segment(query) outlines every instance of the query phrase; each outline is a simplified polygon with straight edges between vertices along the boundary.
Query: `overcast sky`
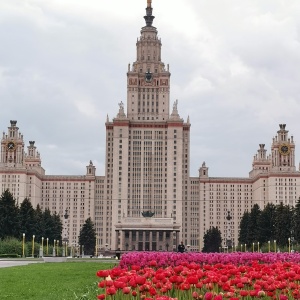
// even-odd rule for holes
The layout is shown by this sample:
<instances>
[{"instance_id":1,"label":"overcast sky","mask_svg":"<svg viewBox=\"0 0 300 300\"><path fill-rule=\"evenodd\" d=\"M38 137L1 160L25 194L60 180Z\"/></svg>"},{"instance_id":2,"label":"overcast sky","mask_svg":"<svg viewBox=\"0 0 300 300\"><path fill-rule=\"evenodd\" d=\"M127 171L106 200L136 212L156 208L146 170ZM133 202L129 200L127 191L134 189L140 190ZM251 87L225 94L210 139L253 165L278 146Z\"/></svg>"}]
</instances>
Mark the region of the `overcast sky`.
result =
<instances>
[{"instance_id":1,"label":"overcast sky","mask_svg":"<svg viewBox=\"0 0 300 300\"><path fill-rule=\"evenodd\" d=\"M171 77L171 105L177 98L180 117L186 119L190 115L191 129L191 176L197 176L199 168L204 160L209 168L209 176L247 177L252 165L252 161L260 143L265 143L269 154L271 142L281 123L285 123L296 144L296 163L300 160L300 0L152 0L154 24L162 41L162 62L170 65ZM6 132L11 120L16 120L26 142L34 140L42 158L42 164L48 175L84 175L90 159L96 166L98 175L104 175L105 139L105 123L107 113L111 120L118 113L118 104L121 100L126 104L126 75L128 63L136 61L136 40L143 25L147 0L0 0L0 129Z\"/></svg>"}]
</instances>

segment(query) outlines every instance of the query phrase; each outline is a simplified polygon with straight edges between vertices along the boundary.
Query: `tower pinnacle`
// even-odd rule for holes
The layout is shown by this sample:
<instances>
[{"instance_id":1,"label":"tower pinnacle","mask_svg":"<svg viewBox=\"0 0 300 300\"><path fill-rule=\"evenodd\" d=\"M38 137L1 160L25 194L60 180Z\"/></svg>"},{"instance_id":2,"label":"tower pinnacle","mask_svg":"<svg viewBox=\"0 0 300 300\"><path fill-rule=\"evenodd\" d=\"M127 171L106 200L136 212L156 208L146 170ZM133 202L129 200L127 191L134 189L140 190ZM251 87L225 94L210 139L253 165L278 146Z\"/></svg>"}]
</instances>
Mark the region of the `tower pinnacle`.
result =
<instances>
[{"instance_id":1,"label":"tower pinnacle","mask_svg":"<svg viewBox=\"0 0 300 300\"><path fill-rule=\"evenodd\" d=\"M153 22L154 16L152 16L152 10L153 10L151 5L152 1L153 0L147 0L146 16L144 16L145 22L146 20L146 25L147 27L151 27Z\"/></svg>"}]
</instances>

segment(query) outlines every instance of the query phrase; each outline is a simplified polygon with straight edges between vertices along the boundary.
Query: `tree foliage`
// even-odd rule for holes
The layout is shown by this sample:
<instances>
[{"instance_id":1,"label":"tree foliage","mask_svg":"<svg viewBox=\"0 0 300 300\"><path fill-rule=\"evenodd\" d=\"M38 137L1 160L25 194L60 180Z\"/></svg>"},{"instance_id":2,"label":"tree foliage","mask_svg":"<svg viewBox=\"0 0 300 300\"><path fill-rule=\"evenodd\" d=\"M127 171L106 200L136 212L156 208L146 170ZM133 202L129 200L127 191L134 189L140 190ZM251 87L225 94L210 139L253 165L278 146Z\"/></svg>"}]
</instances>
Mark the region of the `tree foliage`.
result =
<instances>
[{"instance_id":1,"label":"tree foliage","mask_svg":"<svg viewBox=\"0 0 300 300\"><path fill-rule=\"evenodd\" d=\"M21 202L19 214L20 220L20 232L25 234L25 239L26 241L30 241L35 233L36 231L36 216L35 211L29 199L27 198L26 197L22 203Z\"/></svg>"},{"instance_id":2,"label":"tree foliage","mask_svg":"<svg viewBox=\"0 0 300 300\"><path fill-rule=\"evenodd\" d=\"M283 205L283 203L279 204L281 205L277 205L276 209L275 222L274 227L275 225L275 235L276 241L279 246L284 246L288 245L288 237L289 239L291 235L292 225L292 218L293 212L290 206L288 205Z\"/></svg>"},{"instance_id":3,"label":"tree foliage","mask_svg":"<svg viewBox=\"0 0 300 300\"><path fill-rule=\"evenodd\" d=\"M276 207L274 204L268 203L263 210L260 215L259 215L257 224L259 229L258 234L258 241L261 244L267 243L267 242L275 239L275 225Z\"/></svg>"},{"instance_id":4,"label":"tree foliage","mask_svg":"<svg viewBox=\"0 0 300 300\"><path fill-rule=\"evenodd\" d=\"M0 239L14 237L20 240L25 233L25 241L31 241L34 235L37 242L42 242L42 237L47 238L51 241L55 239L57 240L61 240L62 227L62 223L59 216L56 213L52 214L48 208L43 212L38 204L36 209L33 208L29 199L25 198L19 208L12 194L7 190L5 190L0 198Z\"/></svg>"},{"instance_id":5,"label":"tree foliage","mask_svg":"<svg viewBox=\"0 0 300 300\"><path fill-rule=\"evenodd\" d=\"M202 250L204 252L219 252L222 245L221 231L217 228L219 227L210 227L212 228L208 229L204 236L203 241L204 239L204 246Z\"/></svg>"},{"instance_id":6,"label":"tree foliage","mask_svg":"<svg viewBox=\"0 0 300 300\"><path fill-rule=\"evenodd\" d=\"M15 200L9 190L5 190L1 196L0 199L0 238L2 239L6 237L14 237L18 238L19 236L20 223L19 216L19 208Z\"/></svg>"},{"instance_id":7,"label":"tree foliage","mask_svg":"<svg viewBox=\"0 0 300 300\"><path fill-rule=\"evenodd\" d=\"M96 233L93 222L92 222L91 218L88 218L83 225L80 231L79 240L79 244L82 246L84 246L84 253L89 255L93 255L95 250L96 242Z\"/></svg>"},{"instance_id":8,"label":"tree foliage","mask_svg":"<svg viewBox=\"0 0 300 300\"><path fill-rule=\"evenodd\" d=\"M260 208L258 204L254 204L251 210L249 215L248 228L248 244L252 244L254 242L258 242L259 231L260 229L258 224L258 220L261 213L261 212Z\"/></svg>"},{"instance_id":9,"label":"tree foliage","mask_svg":"<svg viewBox=\"0 0 300 300\"><path fill-rule=\"evenodd\" d=\"M248 240L248 227L249 219L250 215L248 211L245 211L241 219L240 224L239 237L238 239L239 243L243 244L247 244Z\"/></svg>"},{"instance_id":10,"label":"tree foliage","mask_svg":"<svg viewBox=\"0 0 300 300\"><path fill-rule=\"evenodd\" d=\"M292 228L291 236L299 243L300 241L300 197L297 202L293 211L293 215Z\"/></svg>"}]
</instances>

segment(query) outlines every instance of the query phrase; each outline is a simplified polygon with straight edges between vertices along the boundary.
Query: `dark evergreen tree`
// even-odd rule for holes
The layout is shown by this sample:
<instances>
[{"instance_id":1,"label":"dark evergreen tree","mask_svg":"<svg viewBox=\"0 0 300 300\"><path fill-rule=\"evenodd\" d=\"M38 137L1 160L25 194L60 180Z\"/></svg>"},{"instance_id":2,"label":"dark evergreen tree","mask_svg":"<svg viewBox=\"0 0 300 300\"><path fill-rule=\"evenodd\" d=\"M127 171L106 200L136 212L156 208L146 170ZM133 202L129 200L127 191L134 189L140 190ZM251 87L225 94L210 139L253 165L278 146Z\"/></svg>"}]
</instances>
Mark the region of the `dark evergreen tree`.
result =
<instances>
[{"instance_id":1,"label":"dark evergreen tree","mask_svg":"<svg viewBox=\"0 0 300 300\"><path fill-rule=\"evenodd\" d=\"M36 228L36 214L34 209L29 199L25 198L23 202L21 203L20 208L20 235L21 237L24 232L25 234L25 239L26 241L30 241L32 240L32 236L36 234L35 230Z\"/></svg>"},{"instance_id":2,"label":"dark evergreen tree","mask_svg":"<svg viewBox=\"0 0 300 300\"><path fill-rule=\"evenodd\" d=\"M62 236L63 224L59 215L55 212L52 216L53 228L53 237L51 238L58 240L62 240Z\"/></svg>"},{"instance_id":3,"label":"dark evergreen tree","mask_svg":"<svg viewBox=\"0 0 300 300\"><path fill-rule=\"evenodd\" d=\"M92 222L91 218L88 218L83 225L80 231L79 240L79 244L82 246L84 246L84 253L89 255L93 255L95 250L96 240L96 233L93 222Z\"/></svg>"},{"instance_id":4,"label":"dark evergreen tree","mask_svg":"<svg viewBox=\"0 0 300 300\"><path fill-rule=\"evenodd\" d=\"M275 231L274 233L275 227L275 222L276 208L274 204L268 203L262 211L258 218L257 225L258 223L258 241L262 244L266 243L269 241L273 241L275 236Z\"/></svg>"},{"instance_id":5,"label":"dark evergreen tree","mask_svg":"<svg viewBox=\"0 0 300 300\"><path fill-rule=\"evenodd\" d=\"M241 219L240 224L239 238L238 239L239 243L244 244L242 245L247 244L248 240L248 230L250 214L248 211L245 211Z\"/></svg>"},{"instance_id":6,"label":"dark evergreen tree","mask_svg":"<svg viewBox=\"0 0 300 300\"><path fill-rule=\"evenodd\" d=\"M42 237L44 237L45 228L44 223L44 213L41 209L39 205L38 204L35 210L35 224L34 233L33 233L36 237L36 241L40 242Z\"/></svg>"},{"instance_id":7,"label":"dark evergreen tree","mask_svg":"<svg viewBox=\"0 0 300 300\"><path fill-rule=\"evenodd\" d=\"M248 245L253 243L258 242L259 231L258 220L259 217L261 213L260 206L259 208L258 204L254 204L249 215L248 230L248 239L246 243L248 244Z\"/></svg>"},{"instance_id":8,"label":"dark evergreen tree","mask_svg":"<svg viewBox=\"0 0 300 300\"><path fill-rule=\"evenodd\" d=\"M296 242L300 243L300 197L297 202L293 211L293 217L292 228L291 237L293 237L295 241Z\"/></svg>"},{"instance_id":9,"label":"dark evergreen tree","mask_svg":"<svg viewBox=\"0 0 300 300\"><path fill-rule=\"evenodd\" d=\"M49 238L50 241L58 240L58 238L54 237L54 231L55 227L51 213L49 209L50 208L46 208L44 212L43 211L42 225L44 229L42 235L45 238Z\"/></svg>"},{"instance_id":10,"label":"dark evergreen tree","mask_svg":"<svg viewBox=\"0 0 300 300\"><path fill-rule=\"evenodd\" d=\"M0 239L2 239L6 237L14 237L21 240L20 231L19 209L13 196L9 191L10 190L5 190L1 196L0 199Z\"/></svg>"},{"instance_id":11,"label":"dark evergreen tree","mask_svg":"<svg viewBox=\"0 0 300 300\"><path fill-rule=\"evenodd\" d=\"M210 227L212 228L208 229L204 236L203 240L204 242L204 246L202 250L204 252L219 252L221 248L222 244L221 232L220 231L218 228L219 227Z\"/></svg>"},{"instance_id":12,"label":"dark evergreen tree","mask_svg":"<svg viewBox=\"0 0 300 300\"><path fill-rule=\"evenodd\" d=\"M282 204L276 206L275 225L275 239L278 245L280 246L284 246L288 245L288 237L289 239L291 235L292 223L292 217L293 213L292 210L289 205L283 205L283 203L280 203Z\"/></svg>"}]
</instances>

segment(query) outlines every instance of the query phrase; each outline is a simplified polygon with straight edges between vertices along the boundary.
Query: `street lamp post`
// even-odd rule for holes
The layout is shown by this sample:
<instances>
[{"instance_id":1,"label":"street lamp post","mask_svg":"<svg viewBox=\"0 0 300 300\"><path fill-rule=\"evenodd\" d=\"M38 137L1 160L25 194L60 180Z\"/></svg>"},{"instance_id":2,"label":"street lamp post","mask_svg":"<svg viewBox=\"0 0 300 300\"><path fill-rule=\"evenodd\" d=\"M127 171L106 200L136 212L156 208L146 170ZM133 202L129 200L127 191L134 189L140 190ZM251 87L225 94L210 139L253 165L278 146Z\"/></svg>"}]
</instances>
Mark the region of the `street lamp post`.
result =
<instances>
[{"instance_id":1,"label":"street lamp post","mask_svg":"<svg viewBox=\"0 0 300 300\"><path fill-rule=\"evenodd\" d=\"M276 252L276 240L274 240L274 252Z\"/></svg>"},{"instance_id":2,"label":"street lamp post","mask_svg":"<svg viewBox=\"0 0 300 300\"><path fill-rule=\"evenodd\" d=\"M35 235L33 235L32 238L32 257L34 257L34 243Z\"/></svg>"},{"instance_id":3,"label":"street lamp post","mask_svg":"<svg viewBox=\"0 0 300 300\"><path fill-rule=\"evenodd\" d=\"M260 250L259 245L260 243L258 241L258 253Z\"/></svg>"},{"instance_id":4,"label":"street lamp post","mask_svg":"<svg viewBox=\"0 0 300 300\"><path fill-rule=\"evenodd\" d=\"M44 256L44 237L42 237L42 256Z\"/></svg>"},{"instance_id":5,"label":"street lamp post","mask_svg":"<svg viewBox=\"0 0 300 300\"><path fill-rule=\"evenodd\" d=\"M56 252L55 248L56 244L56 240L54 238L53 251L53 256L56 256Z\"/></svg>"},{"instance_id":6,"label":"street lamp post","mask_svg":"<svg viewBox=\"0 0 300 300\"><path fill-rule=\"evenodd\" d=\"M59 244L59 240L56 241L57 245L57 257L59 252L58 251Z\"/></svg>"},{"instance_id":7,"label":"street lamp post","mask_svg":"<svg viewBox=\"0 0 300 300\"><path fill-rule=\"evenodd\" d=\"M245 245L245 253L246 251L246 243Z\"/></svg>"},{"instance_id":8,"label":"street lamp post","mask_svg":"<svg viewBox=\"0 0 300 300\"><path fill-rule=\"evenodd\" d=\"M290 254L291 250L291 240L289 236L288 241L288 251Z\"/></svg>"},{"instance_id":9,"label":"street lamp post","mask_svg":"<svg viewBox=\"0 0 300 300\"><path fill-rule=\"evenodd\" d=\"M291 230L291 252L294 253L293 245L294 241L293 230Z\"/></svg>"},{"instance_id":10,"label":"street lamp post","mask_svg":"<svg viewBox=\"0 0 300 300\"><path fill-rule=\"evenodd\" d=\"M230 246L231 248L232 244L232 240L231 233L230 224L231 224L230 222L232 218L231 214L230 216L230 211L227 211L227 217L226 215L227 225L227 232L226 239L227 253Z\"/></svg>"},{"instance_id":11,"label":"street lamp post","mask_svg":"<svg viewBox=\"0 0 300 300\"><path fill-rule=\"evenodd\" d=\"M67 257L67 247L65 251L64 245L67 245L68 241L68 220L69 214L68 216L68 211L66 208L64 216L64 220L63 237L62 243L63 247L63 253L64 251L63 255L64 257L64 253Z\"/></svg>"},{"instance_id":12,"label":"street lamp post","mask_svg":"<svg viewBox=\"0 0 300 300\"><path fill-rule=\"evenodd\" d=\"M65 242L65 252L67 258L68 255L68 242Z\"/></svg>"},{"instance_id":13,"label":"street lamp post","mask_svg":"<svg viewBox=\"0 0 300 300\"><path fill-rule=\"evenodd\" d=\"M255 243L253 242L252 252L254 252L254 247Z\"/></svg>"},{"instance_id":14,"label":"street lamp post","mask_svg":"<svg viewBox=\"0 0 300 300\"><path fill-rule=\"evenodd\" d=\"M49 242L49 238L47 238L46 249L46 255L48 255L48 250Z\"/></svg>"},{"instance_id":15,"label":"street lamp post","mask_svg":"<svg viewBox=\"0 0 300 300\"><path fill-rule=\"evenodd\" d=\"M98 249L97 241L98 237L96 236L95 250L95 256L98 257L98 250L97 247Z\"/></svg>"},{"instance_id":16,"label":"street lamp post","mask_svg":"<svg viewBox=\"0 0 300 300\"><path fill-rule=\"evenodd\" d=\"M25 233L23 233L22 248L22 256L25 257Z\"/></svg>"}]
</instances>

